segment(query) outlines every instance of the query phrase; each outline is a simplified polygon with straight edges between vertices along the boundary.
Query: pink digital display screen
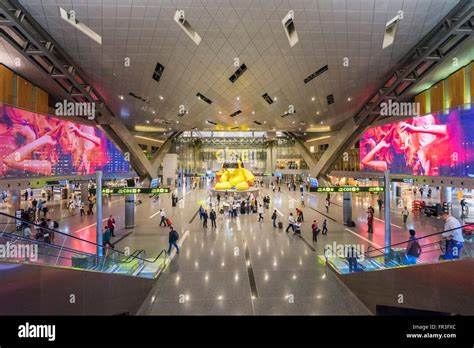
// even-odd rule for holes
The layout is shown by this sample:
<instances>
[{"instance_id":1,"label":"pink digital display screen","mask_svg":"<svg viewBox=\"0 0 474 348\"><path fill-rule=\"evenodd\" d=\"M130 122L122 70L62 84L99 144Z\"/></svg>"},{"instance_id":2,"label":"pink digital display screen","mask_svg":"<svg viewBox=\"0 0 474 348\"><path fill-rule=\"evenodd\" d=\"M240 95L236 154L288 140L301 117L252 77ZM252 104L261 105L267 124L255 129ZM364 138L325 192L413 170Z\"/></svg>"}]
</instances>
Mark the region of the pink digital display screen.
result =
<instances>
[{"instance_id":1,"label":"pink digital display screen","mask_svg":"<svg viewBox=\"0 0 474 348\"><path fill-rule=\"evenodd\" d=\"M364 133L360 140L360 162L361 170L367 172L373 172L389 170L395 174L401 174L435 176L445 176L474 177L474 110L453 109L448 114L431 114L385 125L371 128Z\"/></svg>"},{"instance_id":2,"label":"pink digital display screen","mask_svg":"<svg viewBox=\"0 0 474 348\"><path fill-rule=\"evenodd\" d=\"M39 177L90 174L100 170L106 173L127 173L130 169L129 164L115 145L108 139L104 133L95 127L52 117L0 104L0 178Z\"/></svg>"}]
</instances>

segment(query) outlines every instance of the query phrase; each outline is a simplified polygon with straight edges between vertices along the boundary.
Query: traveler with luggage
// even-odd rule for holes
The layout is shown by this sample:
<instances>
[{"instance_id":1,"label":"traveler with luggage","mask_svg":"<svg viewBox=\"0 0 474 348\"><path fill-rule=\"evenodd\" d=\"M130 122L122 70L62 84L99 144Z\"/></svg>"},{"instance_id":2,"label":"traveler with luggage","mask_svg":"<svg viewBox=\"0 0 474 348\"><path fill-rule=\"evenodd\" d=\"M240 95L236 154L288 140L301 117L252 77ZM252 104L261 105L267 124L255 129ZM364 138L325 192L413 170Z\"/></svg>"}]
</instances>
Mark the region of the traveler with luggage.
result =
<instances>
[{"instance_id":1,"label":"traveler with luggage","mask_svg":"<svg viewBox=\"0 0 474 348\"><path fill-rule=\"evenodd\" d=\"M322 235L326 235L328 231L327 226L327 219L325 219L323 220L322 229Z\"/></svg>"},{"instance_id":2,"label":"traveler with luggage","mask_svg":"<svg viewBox=\"0 0 474 348\"><path fill-rule=\"evenodd\" d=\"M313 220L313 223L311 227L312 229L312 233L313 239L311 239L315 242L317 242L317 236L320 232L320 229L318 228L317 221L315 220Z\"/></svg>"},{"instance_id":3,"label":"traveler with luggage","mask_svg":"<svg viewBox=\"0 0 474 348\"><path fill-rule=\"evenodd\" d=\"M209 217L207 211L208 210L204 210L203 215L203 228L207 228L208 226L207 227L207 222Z\"/></svg>"},{"instance_id":4,"label":"traveler with luggage","mask_svg":"<svg viewBox=\"0 0 474 348\"><path fill-rule=\"evenodd\" d=\"M294 217L292 213L290 213L288 219L288 227L287 227L285 232L288 232L289 228L291 227L291 228L293 232L295 231L295 227L294 226L295 222L296 222Z\"/></svg>"},{"instance_id":5,"label":"traveler with luggage","mask_svg":"<svg viewBox=\"0 0 474 348\"><path fill-rule=\"evenodd\" d=\"M166 227L167 223L166 225L166 214L164 210L162 209L160 209L160 214L161 220L159 226L161 227L162 225Z\"/></svg>"},{"instance_id":6,"label":"traveler with luggage","mask_svg":"<svg viewBox=\"0 0 474 348\"><path fill-rule=\"evenodd\" d=\"M276 221L278 216L277 217L277 213L276 209L275 209L271 217L274 229L275 228L277 227Z\"/></svg>"},{"instance_id":7,"label":"traveler with luggage","mask_svg":"<svg viewBox=\"0 0 474 348\"><path fill-rule=\"evenodd\" d=\"M409 210L408 212L407 206L405 206L403 212L402 210L402 215L404 224L408 223L407 222L407 219L409 215Z\"/></svg>"}]
</instances>

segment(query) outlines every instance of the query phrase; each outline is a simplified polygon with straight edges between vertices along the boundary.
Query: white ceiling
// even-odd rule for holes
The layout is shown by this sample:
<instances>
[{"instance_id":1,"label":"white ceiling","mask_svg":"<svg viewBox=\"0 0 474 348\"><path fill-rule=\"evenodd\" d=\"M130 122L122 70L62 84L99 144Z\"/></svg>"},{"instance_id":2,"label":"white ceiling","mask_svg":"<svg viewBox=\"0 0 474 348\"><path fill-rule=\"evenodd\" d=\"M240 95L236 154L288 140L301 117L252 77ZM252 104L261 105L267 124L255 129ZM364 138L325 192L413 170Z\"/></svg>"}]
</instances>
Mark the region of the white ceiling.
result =
<instances>
[{"instance_id":1,"label":"white ceiling","mask_svg":"<svg viewBox=\"0 0 474 348\"><path fill-rule=\"evenodd\" d=\"M215 129L205 121L212 120L227 128L238 126L254 129L302 130L321 125L335 125L352 116L383 79L384 75L456 4L457 0L258 0L181 0L177 1L87 0L21 0L22 4L37 21L44 27L86 73L96 88L102 93L111 109L131 128L136 125L157 125L154 120L170 120L172 130ZM77 19L102 36L102 47L59 18L59 7L75 11ZM396 15L402 9L404 16L400 23L395 43L389 48L382 50L385 23ZM203 39L198 47L172 19L176 10L184 10L186 18ZM291 49L280 20L292 9L300 42ZM249 68L235 84L227 79L237 70L233 63L236 57ZM303 79L328 63L329 71L305 85ZM152 76L157 61L166 67L160 82L153 81ZM284 118L280 117L290 105L294 105L297 114ZM260 96L265 93L279 99L269 106ZM128 95L129 91L149 99L149 104L137 100ZM214 101L209 105L197 99L197 91ZM177 117L179 105L184 105L189 113L182 118ZM328 107L325 97L334 94L335 103ZM12 60L14 53L2 53L1 59ZM228 116L239 108L243 113L234 118ZM125 67L123 60L130 57L131 67ZM349 58L349 67L342 66L344 57ZM254 125L254 119L266 124Z\"/></svg>"}]
</instances>

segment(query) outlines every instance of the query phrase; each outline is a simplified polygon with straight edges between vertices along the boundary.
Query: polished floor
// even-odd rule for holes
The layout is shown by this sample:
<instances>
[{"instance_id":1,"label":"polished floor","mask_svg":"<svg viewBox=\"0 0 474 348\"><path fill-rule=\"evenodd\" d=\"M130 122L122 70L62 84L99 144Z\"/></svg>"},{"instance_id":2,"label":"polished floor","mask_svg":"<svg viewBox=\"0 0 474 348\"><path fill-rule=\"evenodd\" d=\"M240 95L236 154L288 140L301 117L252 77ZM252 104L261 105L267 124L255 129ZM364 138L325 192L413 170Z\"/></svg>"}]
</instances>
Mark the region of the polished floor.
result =
<instances>
[{"instance_id":1,"label":"polished floor","mask_svg":"<svg viewBox=\"0 0 474 348\"><path fill-rule=\"evenodd\" d=\"M353 195L353 217L357 227L349 228L342 225L342 195L331 195L332 203L328 213L324 206L325 194L305 193L304 222L302 228L302 239L272 226L270 215L275 208L286 229L287 215L300 205L300 193L285 191L274 193L264 187L259 194L271 196L270 209L265 211L263 222L258 222L258 214L240 215L236 218L219 216L216 228L203 228L200 220L196 213L200 205L207 206L208 191L204 189L192 190L178 188L178 195L181 199L176 207L171 207L170 196L165 194L157 201L141 195L142 204L136 207L136 228L124 229L124 198L116 196L104 199L103 218L113 215L117 222L116 236L112 241L119 250L145 249L147 257L152 259L162 250L168 246L168 228L159 226L159 209L164 208L181 236L188 235L183 243L180 254L175 257L166 271L162 273L139 313L148 315L219 314L275 315L279 314L330 315L359 315L370 314L367 309L326 267L321 261L325 246L332 243L357 245L366 250L369 246L382 247L384 240L383 210L378 212L375 196L367 194ZM80 217L77 211L66 210L64 201L50 204L51 218L59 221L61 231L91 241L95 240L95 216ZM407 240L407 228L415 228L419 236L442 230L442 220L410 214L407 225L403 225L400 210L396 208L391 213L392 243ZM319 236L317 243L312 242L310 227L312 220L317 220L320 226L323 220L327 218L329 233L325 236ZM366 225L366 208L370 204L376 207L375 234L368 235ZM65 245L92 252L95 248L69 238ZM403 197L409 205L411 199L408 194Z\"/></svg>"}]
</instances>

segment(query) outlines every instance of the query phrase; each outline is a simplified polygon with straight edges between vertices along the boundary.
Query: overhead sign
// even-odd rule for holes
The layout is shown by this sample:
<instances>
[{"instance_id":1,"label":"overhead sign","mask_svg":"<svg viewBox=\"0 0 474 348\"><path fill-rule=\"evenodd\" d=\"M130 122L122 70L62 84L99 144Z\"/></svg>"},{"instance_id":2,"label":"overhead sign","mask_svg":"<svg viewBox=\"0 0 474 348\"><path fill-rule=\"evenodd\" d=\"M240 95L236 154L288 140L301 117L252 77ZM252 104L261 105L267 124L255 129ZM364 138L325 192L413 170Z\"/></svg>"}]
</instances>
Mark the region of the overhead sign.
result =
<instances>
[{"instance_id":1,"label":"overhead sign","mask_svg":"<svg viewBox=\"0 0 474 348\"><path fill-rule=\"evenodd\" d=\"M127 187L124 187L120 188L103 188L102 190L102 194L115 195L141 194L155 194L168 193L170 192L169 188L147 188Z\"/></svg>"},{"instance_id":2,"label":"overhead sign","mask_svg":"<svg viewBox=\"0 0 474 348\"><path fill-rule=\"evenodd\" d=\"M336 187L318 187L316 188L316 192L330 193L351 192L356 192L354 193L363 192L384 192L384 187L382 186L373 186L369 187L369 186L364 187L354 186L338 186Z\"/></svg>"}]
</instances>

